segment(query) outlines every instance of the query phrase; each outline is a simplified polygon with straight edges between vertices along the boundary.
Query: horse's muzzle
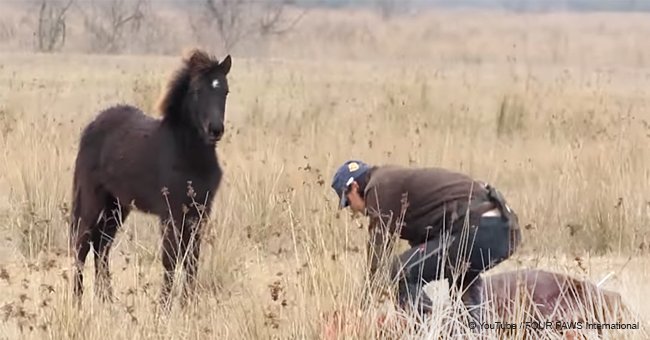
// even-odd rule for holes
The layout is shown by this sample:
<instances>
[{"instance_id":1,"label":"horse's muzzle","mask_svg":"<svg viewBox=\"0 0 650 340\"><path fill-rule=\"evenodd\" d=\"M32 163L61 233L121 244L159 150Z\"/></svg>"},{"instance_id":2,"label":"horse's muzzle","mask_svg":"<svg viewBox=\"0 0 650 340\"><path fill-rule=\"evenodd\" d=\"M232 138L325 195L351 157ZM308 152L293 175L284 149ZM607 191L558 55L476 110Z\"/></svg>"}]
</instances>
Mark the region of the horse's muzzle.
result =
<instances>
[{"instance_id":1,"label":"horse's muzzle","mask_svg":"<svg viewBox=\"0 0 650 340\"><path fill-rule=\"evenodd\" d=\"M212 123L208 128L208 134L209 142L214 143L215 143L221 140L224 134L224 128L223 124L212 125Z\"/></svg>"}]
</instances>

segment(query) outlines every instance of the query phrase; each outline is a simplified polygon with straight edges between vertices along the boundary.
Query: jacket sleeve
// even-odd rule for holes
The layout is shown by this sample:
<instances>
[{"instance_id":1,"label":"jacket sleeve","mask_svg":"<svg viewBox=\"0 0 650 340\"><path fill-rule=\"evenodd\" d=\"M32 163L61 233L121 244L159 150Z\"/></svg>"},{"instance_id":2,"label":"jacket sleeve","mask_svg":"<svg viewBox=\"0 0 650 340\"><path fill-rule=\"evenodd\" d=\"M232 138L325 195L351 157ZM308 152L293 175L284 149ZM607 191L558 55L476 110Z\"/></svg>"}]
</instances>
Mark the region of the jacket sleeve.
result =
<instances>
[{"instance_id":1,"label":"jacket sleeve","mask_svg":"<svg viewBox=\"0 0 650 340\"><path fill-rule=\"evenodd\" d=\"M383 264L388 262L389 259L385 257L392 255L392 233L394 229L390 223L394 223L392 213L388 213L379 210L376 204L372 204L373 195L370 195L368 202L369 225L368 229L369 233L369 237L367 247L367 253L370 277L372 281L376 275L378 270Z\"/></svg>"},{"instance_id":2,"label":"jacket sleeve","mask_svg":"<svg viewBox=\"0 0 650 340\"><path fill-rule=\"evenodd\" d=\"M375 276L381 261L385 253L384 248L388 245L384 243L390 239L386 237L386 230L381 225L380 219L376 217L371 217L369 228L369 238L367 248L367 253L370 276L370 279L373 280Z\"/></svg>"}]
</instances>

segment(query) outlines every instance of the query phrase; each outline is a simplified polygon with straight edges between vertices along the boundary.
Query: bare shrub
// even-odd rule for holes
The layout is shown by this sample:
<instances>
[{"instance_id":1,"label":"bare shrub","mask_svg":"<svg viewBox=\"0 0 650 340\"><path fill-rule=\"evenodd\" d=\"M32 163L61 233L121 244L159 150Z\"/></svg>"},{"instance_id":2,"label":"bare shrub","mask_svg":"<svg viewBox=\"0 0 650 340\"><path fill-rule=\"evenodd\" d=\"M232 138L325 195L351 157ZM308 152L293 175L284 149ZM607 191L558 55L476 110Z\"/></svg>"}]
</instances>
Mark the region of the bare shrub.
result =
<instances>
[{"instance_id":1,"label":"bare shrub","mask_svg":"<svg viewBox=\"0 0 650 340\"><path fill-rule=\"evenodd\" d=\"M223 48L228 51L232 50L236 45L248 39L252 39L274 35L282 35L290 31L302 18L307 10L302 10L298 15L291 17L287 13L287 8L293 1L287 0L260 2L254 2L243 0L205 0L205 8L200 17L201 26L192 25L195 33L206 31L205 25L211 28L215 28L219 34L220 40Z\"/></svg>"},{"instance_id":2,"label":"bare shrub","mask_svg":"<svg viewBox=\"0 0 650 340\"><path fill-rule=\"evenodd\" d=\"M184 26L182 29L169 22L170 19L165 17L157 11L147 11L141 23L137 34L129 35L128 43L129 47L129 52L161 54L166 55L173 55L178 52L177 47L183 45L183 35L186 31Z\"/></svg>"},{"instance_id":3,"label":"bare shrub","mask_svg":"<svg viewBox=\"0 0 650 340\"><path fill-rule=\"evenodd\" d=\"M126 37L138 33L142 26L148 4L147 0L137 0L133 1L121 0L97 1L90 2L87 9L82 10L84 18L84 26L90 36L90 48L92 52L117 53L123 49L126 42Z\"/></svg>"},{"instance_id":4,"label":"bare shrub","mask_svg":"<svg viewBox=\"0 0 650 340\"><path fill-rule=\"evenodd\" d=\"M73 4L75 0L63 0L66 2L60 3L50 0L42 0L39 7L39 12L36 36L37 50L43 52L51 52L59 50L65 45L66 35L66 15Z\"/></svg>"}]
</instances>

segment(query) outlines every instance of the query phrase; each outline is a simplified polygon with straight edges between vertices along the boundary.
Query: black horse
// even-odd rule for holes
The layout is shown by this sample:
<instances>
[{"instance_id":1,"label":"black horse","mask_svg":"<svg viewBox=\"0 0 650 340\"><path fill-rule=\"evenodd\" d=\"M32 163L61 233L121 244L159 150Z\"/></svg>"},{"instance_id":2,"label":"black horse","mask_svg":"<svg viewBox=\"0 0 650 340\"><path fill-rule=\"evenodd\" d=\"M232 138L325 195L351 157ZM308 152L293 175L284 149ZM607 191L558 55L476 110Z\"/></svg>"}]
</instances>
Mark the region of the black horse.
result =
<instances>
[{"instance_id":1,"label":"black horse","mask_svg":"<svg viewBox=\"0 0 650 340\"><path fill-rule=\"evenodd\" d=\"M105 301L113 301L109 269L109 252L118 228L133 209L157 215L161 221L162 244L162 263L165 270L160 298L162 306L169 309L174 267L180 261L187 276L183 291L185 297L194 292L200 248L200 228L209 213L212 202L221 181L222 173L215 150L216 145L223 135L226 100L229 90L227 76L231 67L230 54L221 63L201 50L193 50L183 61L183 65L175 74L162 98L159 107L163 117L159 120L146 115L138 107L119 105L104 110L83 130L74 171L72 214L70 230L72 251L75 257L74 278L74 294L78 304L83 293L83 268L86 257L92 246L96 267L95 292Z\"/></svg>"}]
</instances>

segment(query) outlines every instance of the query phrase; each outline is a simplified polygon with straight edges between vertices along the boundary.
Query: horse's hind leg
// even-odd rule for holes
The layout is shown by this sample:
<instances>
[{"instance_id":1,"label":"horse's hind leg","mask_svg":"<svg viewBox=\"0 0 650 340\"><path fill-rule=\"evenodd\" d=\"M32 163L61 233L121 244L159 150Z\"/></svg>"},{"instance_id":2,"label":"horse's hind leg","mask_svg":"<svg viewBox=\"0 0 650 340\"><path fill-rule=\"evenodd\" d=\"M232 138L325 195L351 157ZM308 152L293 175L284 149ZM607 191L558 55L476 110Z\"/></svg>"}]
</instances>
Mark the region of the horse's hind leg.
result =
<instances>
[{"instance_id":1,"label":"horse's hind leg","mask_svg":"<svg viewBox=\"0 0 650 340\"><path fill-rule=\"evenodd\" d=\"M72 249L75 262L73 270L73 289L74 297L78 306L80 306L83 293L83 271L86 259L91 247L91 235L95 226L98 216L101 210L101 206L95 195L81 187L77 187L74 192L72 215L70 229L70 245Z\"/></svg>"},{"instance_id":2,"label":"horse's hind leg","mask_svg":"<svg viewBox=\"0 0 650 340\"><path fill-rule=\"evenodd\" d=\"M73 291L76 304L80 306L83 293L83 271L86 258L90 249L90 231L83 227L88 225L86 221L75 217L72 222L73 236L72 244L74 260L73 277L73 284L74 286Z\"/></svg>"},{"instance_id":3,"label":"horse's hind leg","mask_svg":"<svg viewBox=\"0 0 650 340\"><path fill-rule=\"evenodd\" d=\"M113 302L113 294L109 266L109 253L118 229L122 223L127 217L130 211L128 207L119 205L117 201L113 196L106 195L105 203L100 220L92 235L92 241L94 250L95 262L95 291L102 301Z\"/></svg>"}]
</instances>

